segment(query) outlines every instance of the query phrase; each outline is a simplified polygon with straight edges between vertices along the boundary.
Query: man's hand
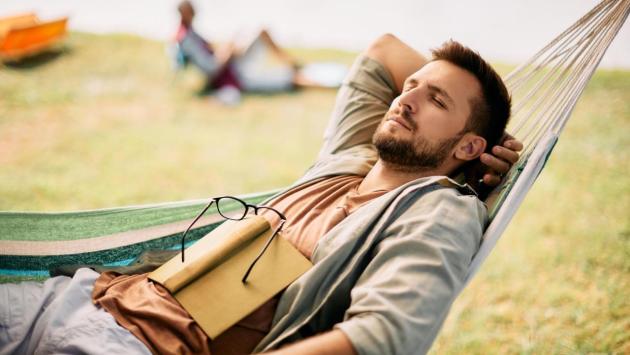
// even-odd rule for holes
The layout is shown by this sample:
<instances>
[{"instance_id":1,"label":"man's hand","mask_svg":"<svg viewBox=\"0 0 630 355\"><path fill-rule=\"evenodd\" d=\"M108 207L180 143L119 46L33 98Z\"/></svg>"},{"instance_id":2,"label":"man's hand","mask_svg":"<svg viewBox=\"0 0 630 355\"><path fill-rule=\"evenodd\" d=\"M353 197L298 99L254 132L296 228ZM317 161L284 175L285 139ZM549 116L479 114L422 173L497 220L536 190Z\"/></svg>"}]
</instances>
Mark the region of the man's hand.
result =
<instances>
[{"instance_id":1,"label":"man's hand","mask_svg":"<svg viewBox=\"0 0 630 355\"><path fill-rule=\"evenodd\" d=\"M503 175L507 173L513 164L517 162L519 158L518 152L523 149L523 144L518 140L505 132L501 145L496 145L491 149L492 154L485 153L480 156L480 160L487 168L483 176L483 183L492 187L498 185L501 181Z\"/></svg>"}]
</instances>

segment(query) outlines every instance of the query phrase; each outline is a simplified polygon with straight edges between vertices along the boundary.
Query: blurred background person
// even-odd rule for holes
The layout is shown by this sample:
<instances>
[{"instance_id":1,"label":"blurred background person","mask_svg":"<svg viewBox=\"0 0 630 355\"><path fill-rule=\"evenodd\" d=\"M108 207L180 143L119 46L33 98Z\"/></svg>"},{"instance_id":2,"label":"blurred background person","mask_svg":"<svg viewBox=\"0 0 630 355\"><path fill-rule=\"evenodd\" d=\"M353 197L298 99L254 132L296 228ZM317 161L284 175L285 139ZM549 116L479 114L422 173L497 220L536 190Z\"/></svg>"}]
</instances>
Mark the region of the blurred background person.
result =
<instances>
[{"instance_id":1,"label":"blurred background person","mask_svg":"<svg viewBox=\"0 0 630 355\"><path fill-rule=\"evenodd\" d=\"M221 48L217 48L200 36L193 28L193 23L195 11L191 1L184 0L179 4L180 24L175 37L176 43L175 58L176 68L182 68L191 63L206 75L207 80L202 92L207 93L214 91L217 98L222 102L228 104L237 104L240 100L241 91L258 92L276 92L294 89L296 76L299 67L293 58L275 43L265 29L261 31L244 45L240 46L232 41Z\"/></svg>"}]
</instances>

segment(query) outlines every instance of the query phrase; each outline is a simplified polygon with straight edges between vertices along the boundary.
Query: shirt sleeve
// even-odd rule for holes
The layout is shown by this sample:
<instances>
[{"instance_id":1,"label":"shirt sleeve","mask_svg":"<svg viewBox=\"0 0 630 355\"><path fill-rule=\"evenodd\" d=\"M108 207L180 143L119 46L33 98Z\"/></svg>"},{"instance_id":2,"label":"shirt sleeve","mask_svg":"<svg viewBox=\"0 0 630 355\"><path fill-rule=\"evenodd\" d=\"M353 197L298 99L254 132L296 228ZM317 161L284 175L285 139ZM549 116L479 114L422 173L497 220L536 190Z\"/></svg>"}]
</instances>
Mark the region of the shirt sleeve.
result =
<instances>
[{"instance_id":1,"label":"shirt sleeve","mask_svg":"<svg viewBox=\"0 0 630 355\"><path fill-rule=\"evenodd\" d=\"M355 62L339 90L332 115L324 135L324 143L318 158L323 158L327 156L361 144L371 144L372 136L376 128L388 109L396 94L395 84L389 72L378 62L362 54Z\"/></svg>"},{"instance_id":2,"label":"shirt sleeve","mask_svg":"<svg viewBox=\"0 0 630 355\"><path fill-rule=\"evenodd\" d=\"M346 334L359 354L422 354L428 351L442 324L452 303L462 286L470 261L478 249L487 215L484 206L474 196L462 196L450 190L439 190L447 193L434 192L426 195L412 206L385 231L386 235L377 246L372 258L351 292L351 304L344 316L344 321L334 326Z\"/></svg>"}]
</instances>

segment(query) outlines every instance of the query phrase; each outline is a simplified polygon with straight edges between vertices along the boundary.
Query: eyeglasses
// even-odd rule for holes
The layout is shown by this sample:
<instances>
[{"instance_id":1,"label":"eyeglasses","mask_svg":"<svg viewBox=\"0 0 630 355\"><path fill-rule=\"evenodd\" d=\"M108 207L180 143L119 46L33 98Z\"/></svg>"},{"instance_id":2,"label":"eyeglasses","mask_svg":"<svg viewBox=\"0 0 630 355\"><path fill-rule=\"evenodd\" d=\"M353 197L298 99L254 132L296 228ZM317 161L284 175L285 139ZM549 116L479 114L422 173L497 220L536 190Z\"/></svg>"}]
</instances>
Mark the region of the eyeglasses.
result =
<instances>
[{"instance_id":1,"label":"eyeglasses","mask_svg":"<svg viewBox=\"0 0 630 355\"><path fill-rule=\"evenodd\" d=\"M249 275L255 265L265 252L275 237L281 230L286 221L286 217L282 213L275 209L270 207L252 205L235 197L230 196L214 197L182 234L181 245L181 249L182 263L185 259L184 253L185 249L185 238L187 234L196 222L200 219L213 203L217 205L217 210L221 216L227 219L236 221L244 219L250 210L253 210L255 215L260 211L269 210L277 214L280 220L278 227L274 230L272 235L267 241L260 252L250 265L244 275L241 281L245 284Z\"/></svg>"}]
</instances>

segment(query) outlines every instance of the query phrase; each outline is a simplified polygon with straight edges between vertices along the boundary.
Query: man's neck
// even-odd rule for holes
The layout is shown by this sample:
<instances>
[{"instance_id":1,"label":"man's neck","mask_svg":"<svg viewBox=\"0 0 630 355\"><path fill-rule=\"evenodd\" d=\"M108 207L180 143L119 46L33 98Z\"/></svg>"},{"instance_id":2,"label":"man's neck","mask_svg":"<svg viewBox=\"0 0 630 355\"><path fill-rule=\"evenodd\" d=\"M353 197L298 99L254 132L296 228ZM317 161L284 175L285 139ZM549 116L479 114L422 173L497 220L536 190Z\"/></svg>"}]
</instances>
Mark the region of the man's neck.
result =
<instances>
[{"instance_id":1,"label":"man's neck","mask_svg":"<svg viewBox=\"0 0 630 355\"><path fill-rule=\"evenodd\" d=\"M432 169L421 169L413 170L391 165L378 158L376 163L368 173L359 186L358 190L360 193L378 190L391 190L403 185L411 181L424 177L440 175L446 175L447 173L443 167L440 167Z\"/></svg>"}]
</instances>

